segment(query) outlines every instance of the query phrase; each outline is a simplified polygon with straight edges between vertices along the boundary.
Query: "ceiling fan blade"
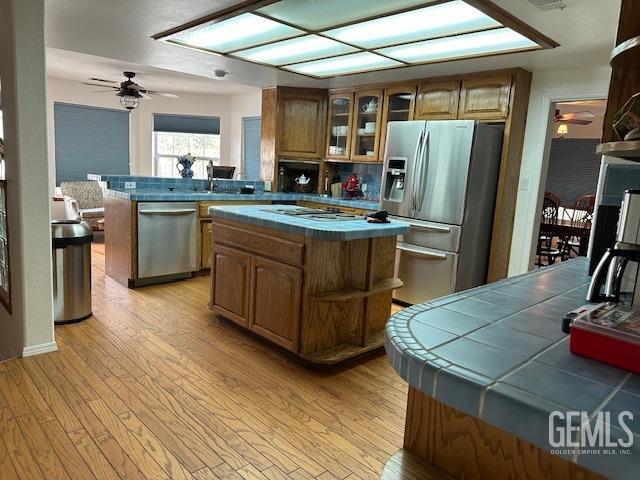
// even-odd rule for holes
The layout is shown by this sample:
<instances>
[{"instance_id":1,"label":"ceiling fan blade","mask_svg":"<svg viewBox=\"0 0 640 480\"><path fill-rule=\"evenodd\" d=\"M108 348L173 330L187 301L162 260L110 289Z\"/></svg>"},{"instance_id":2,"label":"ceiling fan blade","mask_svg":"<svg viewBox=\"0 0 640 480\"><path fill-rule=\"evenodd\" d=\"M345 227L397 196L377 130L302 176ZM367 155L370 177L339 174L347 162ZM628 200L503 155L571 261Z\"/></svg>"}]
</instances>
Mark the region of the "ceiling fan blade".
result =
<instances>
[{"instance_id":1,"label":"ceiling fan blade","mask_svg":"<svg viewBox=\"0 0 640 480\"><path fill-rule=\"evenodd\" d=\"M578 118L583 119L591 119L595 118L595 116L592 112L588 111L583 111L579 112L570 112L563 114L563 118L564 117L568 119L574 119Z\"/></svg>"},{"instance_id":2,"label":"ceiling fan blade","mask_svg":"<svg viewBox=\"0 0 640 480\"><path fill-rule=\"evenodd\" d=\"M164 92L153 91L147 90L146 93L153 95L155 95L170 98L174 98L174 99L178 98L178 95L172 93Z\"/></svg>"},{"instance_id":3,"label":"ceiling fan blade","mask_svg":"<svg viewBox=\"0 0 640 480\"><path fill-rule=\"evenodd\" d=\"M93 86L101 87L104 88L108 88L112 89L119 90L119 87L106 85L102 84L95 83L81 82L82 85Z\"/></svg>"},{"instance_id":4,"label":"ceiling fan blade","mask_svg":"<svg viewBox=\"0 0 640 480\"><path fill-rule=\"evenodd\" d=\"M592 120L576 119L568 119L562 121L569 124L586 125L593 123L593 121Z\"/></svg>"},{"instance_id":5,"label":"ceiling fan blade","mask_svg":"<svg viewBox=\"0 0 640 480\"><path fill-rule=\"evenodd\" d=\"M91 93L102 93L107 92L111 93L114 91L111 89L107 89L109 90L99 90L88 92Z\"/></svg>"},{"instance_id":6,"label":"ceiling fan blade","mask_svg":"<svg viewBox=\"0 0 640 480\"><path fill-rule=\"evenodd\" d=\"M141 86L135 83L133 83L129 85L128 88L135 90L141 91L144 90Z\"/></svg>"},{"instance_id":7,"label":"ceiling fan blade","mask_svg":"<svg viewBox=\"0 0 640 480\"><path fill-rule=\"evenodd\" d=\"M112 80L104 79L96 77L92 77L88 80L95 81L109 83L115 84L119 83L119 82Z\"/></svg>"},{"instance_id":8,"label":"ceiling fan blade","mask_svg":"<svg viewBox=\"0 0 640 480\"><path fill-rule=\"evenodd\" d=\"M146 99L152 99L152 97L148 95L146 91L139 90L138 93L140 93L141 96Z\"/></svg>"}]
</instances>

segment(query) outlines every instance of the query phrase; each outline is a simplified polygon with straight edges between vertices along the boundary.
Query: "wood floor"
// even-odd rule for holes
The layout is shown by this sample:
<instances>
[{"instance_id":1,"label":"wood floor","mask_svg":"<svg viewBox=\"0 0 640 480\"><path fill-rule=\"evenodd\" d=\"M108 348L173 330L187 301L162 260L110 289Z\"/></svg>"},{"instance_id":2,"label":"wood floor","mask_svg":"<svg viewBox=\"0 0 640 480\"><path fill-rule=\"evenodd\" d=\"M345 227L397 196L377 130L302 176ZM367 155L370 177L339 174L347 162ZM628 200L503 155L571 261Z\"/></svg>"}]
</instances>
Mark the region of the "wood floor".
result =
<instances>
[{"instance_id":1,"label":"wood floor","mask_svg":"<svg viewBox=\"0 0 640 480\"><path fill-rule=\"evenodd\" d=\"M318 373L302 367L279 352L225 324L218 324L207 310L208 276L165 285L129 290L104 276L104 245L94 244L93 317L80 324L56 327L58 352L0 363L0 479L187 479L204 480L227 479L334 479L365 480L379 478L384 464L401 446L407 394L406 384L393 372L384 355L335 373Z\"/></svg>"}]
</instances>

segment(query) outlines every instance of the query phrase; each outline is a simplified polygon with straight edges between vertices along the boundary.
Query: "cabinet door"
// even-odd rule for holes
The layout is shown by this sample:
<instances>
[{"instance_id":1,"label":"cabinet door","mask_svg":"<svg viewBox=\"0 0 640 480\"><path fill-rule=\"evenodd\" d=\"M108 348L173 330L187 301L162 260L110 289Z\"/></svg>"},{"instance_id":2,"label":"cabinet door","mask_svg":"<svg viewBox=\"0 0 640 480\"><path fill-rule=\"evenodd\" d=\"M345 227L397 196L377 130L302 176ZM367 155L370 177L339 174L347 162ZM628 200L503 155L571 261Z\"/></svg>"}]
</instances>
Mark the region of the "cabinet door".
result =
<instances>
[{"instance_id":1,"label":"cabinet door","mask_svg":"<svg viewBox=\"0 0 640 480\"><path fill-rule=\"evenodd\" d=\"M320 158L324 155L326 115L326 94L307 92L298 92L285 90L280 93L278 104L278 154L283 157L306 158Z\"/></svg>"},{"instance_id":2,"label":"cabinet door","mask_svg":"<svg viewBox=\"0 0 640 480\"><path fill-rule=\"evenodd\" d=\"M350 155L351 133L353 106L353 94L337 94L329 96L329 108L327 128L327 141L326 158L341 159L348 160Z\"/></svg>"},{"instance_id":3,"label":"cabinet door","mask_svg":"<svg viewBox=\"0 0 640 480\"><path fill-rule=\"evenodd\" d=\"M212 226L211 222L202 222L202 237L201 260L201 269L211 268L211 258L212 236Z\"/></svg>"},{"instance_id":4,"label":"cabinet door","mask_svg":"<svg viewBox=\"0 0 640 480\"><path fill-rule=\"evenodd\" d=\"M498 76L483 77L472 79L463 80L459 110L459 119L475 119L479 120L492 119L503 119L507 117L509 112L509 99L510 95L511 79L510 75L496 75Z\"/></svg>"},{"instance_id":5,"label":"cabinet door","mask_svg":"<svg viewBox=\"0 0 640 480\"><path fill-rule=\"evenodd\" d=\"M213 248L211 277L212 281L212 306L220 310L223 315L233 321L246 327L248 323L250 284L250 266L251 256L230 248L215 244Z\"/></svg>"},{"instance_id":6,"label":"cabinet door","mask_svg":"<svg viewBox=\"0 0 640 480\"><path fill-rule=\"evenodd\" d=\"M355 161L363 161L374 162L378 160L378 154L382 112L382 90L377 89L375 90L361 91L356 93L354 103L354 122L352 136L352 142L351 159Z\"/></svg>"},{"instance_id":7,"label":"cabinet door","mask_svg":"<svg viewBox=\"0 0 640 480\"><path fill-rule=\"evenodd\" d=\"M387 123L391 121L404 121L413 120L414 116L416 89L417 87L414 83L409 85L397 86L384 89L384 96L381 131L379 149L379 160L383 161L385 152L384 150L386 142Z\"/></svg>"},{"instance_id":8,"label":"cabinet door","mask_svg":"<svg viewBox=\"0 0 640 480\"><path fill-rule=\"evenodd\" d=\"M418 90L418 97L415 112L414 119L419 120L445 120L456 119L458 114L458 107L460 91L460 81L430 82L427 81L420 84Z\"/></svg>"},{"instance_id":9,"label":"cabinet door","mask_svg":"<svg viewBox=\"0 0 640 480\"><path fill-rule=\"evenodd\" d=\"M298 350L299 329L302 285L302 273L301 269L260 257L254 256L252 260L251 293L249 328L258 334L294 352Z\"/></svg>"}]
</instances>

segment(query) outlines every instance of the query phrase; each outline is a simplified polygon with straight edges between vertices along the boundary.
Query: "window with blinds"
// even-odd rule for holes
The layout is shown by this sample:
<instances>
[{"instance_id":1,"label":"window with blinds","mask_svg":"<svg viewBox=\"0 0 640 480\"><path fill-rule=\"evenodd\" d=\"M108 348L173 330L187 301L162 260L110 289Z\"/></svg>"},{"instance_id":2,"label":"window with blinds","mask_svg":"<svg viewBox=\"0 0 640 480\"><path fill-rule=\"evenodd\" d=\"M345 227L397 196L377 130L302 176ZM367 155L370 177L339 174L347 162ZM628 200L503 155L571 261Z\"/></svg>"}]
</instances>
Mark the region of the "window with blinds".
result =
<instances>
[{"instance_id":1,"label":"window with blinds","mask_svg":"<svg viewBox=\"0 0 640 480\"><path fill-rule=\"evenodd\" d=\"M260 181L260 144L261 122L261 117L246 117L242 119L242 158L243 166L242 170L246 175L246 179Z\"/></svg>"},{"instance_id":2,"label":"window with blinds","mask_svg":"<svg viewBox=\"0 0 640 480\"><path fill-rule=\"evenodd\" d=\"M601 157L595 154L596 146L600 143L599 139L557 138L552 140L549 159L549 164L545 190L556 194L560 196L562 206L571 207L579 197L583 195L596 193Z\"/></svg>"},{"instance_id":3,"label":"window with blinds","mask_svg":"<svg viewBox=\"0 0 640 480\"><path fill-rule=\"evenodd\" d=\"M129 111L55 102L54 107L54 124L56 179L57 186L64 181L80 181L87 180L87 173L118 175L130 175L130 144Z\"/></svg>"},{"instance_id":4,"label":"window with blinds","mask_svg":"<svg viewBox=\"0 0 640 480\"><path fill-rule=\"evenodd\" d=\"M154 152L154 175L160 177L180 177L176 166L178 157L189 153L197 159L192 167L194 173L194 178L207 178L206 167L210 159L216 165L220 165L220 117L191 116L160 114L154 114L153 148Z\"/></svg>"}]
</instances>

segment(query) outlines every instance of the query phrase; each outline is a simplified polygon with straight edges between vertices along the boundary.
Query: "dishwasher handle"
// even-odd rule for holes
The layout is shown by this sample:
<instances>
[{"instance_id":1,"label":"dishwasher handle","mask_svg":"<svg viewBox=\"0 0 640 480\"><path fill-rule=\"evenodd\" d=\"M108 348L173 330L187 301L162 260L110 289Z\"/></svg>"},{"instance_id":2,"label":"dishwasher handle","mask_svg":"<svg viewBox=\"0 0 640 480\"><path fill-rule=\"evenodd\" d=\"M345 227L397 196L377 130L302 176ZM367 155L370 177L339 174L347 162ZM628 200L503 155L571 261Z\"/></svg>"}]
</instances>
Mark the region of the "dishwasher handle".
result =
<instances>
[{"instance_id":1,"label":"dishwasher handle","mask_svg":"<svg viewBox=\"0 0 640 480\"><path fill-rule=\"evenodd\" d=\"M153 210L140 210L138 214L147 215L182 215L195 213L197 209L155 209Z\"/></svg>"}]
</instances>

